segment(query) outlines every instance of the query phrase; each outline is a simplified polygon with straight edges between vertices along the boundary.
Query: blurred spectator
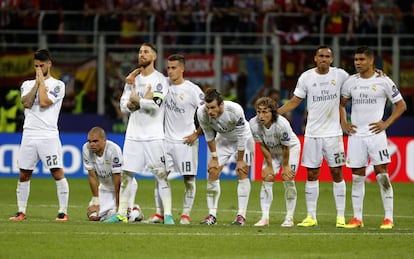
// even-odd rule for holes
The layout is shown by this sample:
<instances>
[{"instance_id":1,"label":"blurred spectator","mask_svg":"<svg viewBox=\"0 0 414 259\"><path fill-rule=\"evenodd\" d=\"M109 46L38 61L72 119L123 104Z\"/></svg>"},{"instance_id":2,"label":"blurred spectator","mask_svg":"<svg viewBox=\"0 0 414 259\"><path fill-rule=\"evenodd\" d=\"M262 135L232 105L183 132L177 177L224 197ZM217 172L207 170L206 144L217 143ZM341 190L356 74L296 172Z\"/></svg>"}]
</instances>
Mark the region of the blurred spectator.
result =
<instances>
[{"instance_id":1,"label":"blurred spectator","mask_svg":"<svg viewBox=\"0 0 414 259\"><path fill-rule=\"evenodd\" d=\"M26 0L20 2L19 7L18 15L20 23L19 29L22 30L32 31L33 34L25 32L22 33L19 38L19 42L26 43L33 43L37 42L37 32L39 13L39 0Z\"/></svg>"},{"instance_id":2,"label":"blurred spectator","mask_svg":"<svg viewBox=\"0 0 414 259\"><path fill-rule=\"evenodd\" d=\"M414 23L414 0L396 0L397 10L399 19L401 22L402 27L401 25L402 30L401 33L405 33L414 34L414 26L412 26Z\"/></svg>"},{"instance_id":3,"label":"blurred spectator","mask_svg":"<svg viewBox=\"0 0 414 259\"><path fill-rule=\"evenodd\" d=\"M396 24L397 24L395 18L397 17L398 13L398 9L396 5L393 0L377 0L373 1L373 10L377 16L382 15L383 15L384 18L382 26L382 29L384 33L394 33L397 31Z\"/></svg>"},{"instance_id":4,"label":"blurred spectator","mask_svg":"<svg viewBox=\"0 0 414 259\"><path fill-rule=\"evenodd\" d=\"M19 29L20 26L18 14L19 5L18 1L2 0L0 0L0 29L8 30ZM3 42L17 42L17 35L13 34L9 34L2 39L0 39Z\"/></svg>"},{"instance_id":5,"label":"blurred spectator","mask_svg":"<svg viewBox=\"0 0 414 259\"><path fill-rule=\"evenodd\" d=\"M151 7L151 2L148 0L121 0L120 3L121 11L123 12L121 20L121 34L120 43L125 44L137 44L140 42L144 41L141 35L137 35L137 32L147 31L147 24L148 16L151 12L147 9Z\"/></svg>"},{"instance_id":6,"label":"blurred spectator","mask_svg":"<svg viewBox=\"0 0 414 259\"><path fill-rule=\"evenodd\" d=\"M76 33L82 30L83 21L83 17L82 12L84 9L84 0L74 0L66 1L62 0L62 7L66 14L64 14L63 29L63 38L66 43L71 42L73 43L82 42L84 38L82 34ZM68 34L70 30L72 34Z\"/></svg>"},{"instance_id":7,"label":"blurred spectator","mask_svg":"<svg viewBox=\"0 0 414 259\"><path fill-rule=\"evenodd\" d=\"M122 95L123 89L122 87L115 87L111 96L109 96L110 101L111 105L109 106L108 107L108 111L107 115L113 119L113 124L112 131L116 133L124 133L126 129L126 126L128 122L128 115L127 113L123 113L120 109L120 99Z\"/></svg>"},{"instance_id":8,"label":"blurred spectator","mask_svg":"<svg viewBox=\"0 0 414 259\"><path fill-rule=\"evenodd\" d=\"M210 4L210 0L199 0L197 1L193 1L193 10L192 17L194 25L194 32L197 33L206 32L206 23L207 17L209 13ZM197 44L204 43L205 41L205 37L201 35L194 35L193 42L193 44Z\"/></svg>"},{"instance_id":9,"label":"blurred spectator","mask_svg":"<svg viewBox=\"0 0 414 259\"><path fill-rule=\"evenodd\" d=\"M175 25L171 22L173 18L172 17L172 13L173 7L169 0L153 0L152 3L152 10L156 15L156 23L155 30L158 32L163 32L174 31L175 29ZM168 43L175 42L175 38L171 35L170 37L165 37L165 43Z\"/></svg>"},{"instance_id":10,"label":"blurred spectator","mask_svg":"<svg viewBox=\"0 0 414 259\"><path fill-rule=\"evenodd\" d=\"M257 31L259 32L263 32L266 28L264 28L265 25L263 24L265 16L269 17L267 23L268 28L267 26L268 31L272 31L273 30L271 29L276 27L276 17L274 16L269 16L267 14L280 13L282 12L282 5L281 5L279 0L257 0L256 3L256 8L258 15L257 19L258 27Z\"/></svg>"},{"instance_id":11,"label":"blurred spectator","mask_svg":"<svg viewBox=\"0 0 414 259\"><path fill-rule=\"evenodd\" d=\"M118 33L121 31L120 20L120 13L119 13L121 9L120 4L120 0L103 0L104 2L99 10L100 14L99 21L99 30L107 32L114 32ZM119 43L119 35L112 34L107 36L106 41L110 44Z\"/></svg>"},{"instance_id":12,"label":"blurred spectator","mask_svg":"<svg viewBox=\"0 0 414 259\"><path fill-rule=\"evenodd\" d=\"M253 35L245 36L244 33L253 33L257 32L257 28L256 13L255 14L256 9L255 0L234 0L234 10L237 14L238 20L238 24L237 29L239 33L242 37L237 40L238 43L243 44L254 44L255 38Z\"/></svg>"},{"instance_id":13,"label":"blurred spectator","mask_svg":"<svg viewBox=\"0 0 414 259\"><path fill-rule=\"evenodd\" d=\"M62 3L63 0L40 0L39 2L39 6L40 10L45 11L47 11L46 12L43 18L41 26L42 26L42 30L47 31L57 31L61 28L61 32L63 31L64 21L63 13L62 12L63 8ZM55 43L59 42L59 38L57 36L52 34L47 40L50 43Z\"/></svg>"},{"instance_id":14,"label":"blurred spectator","mask_svg":"<svg viewBox=\"0 0 414 259\"><path fill-rule=\"evenodd\" d=\"M212 27L212 32L222 32L228 34L222 38L222 44L229 44L233 43L234 39L233 35L228 35L234 33L234 28L236 28L238 19L237 14L235 12L233 0L211 0L211 13L213 14Z\"/></svg>"},{"instance_id":15,"label":"blurred spectator","mask_svg":"<svg viewBox=\"0 0 414 259\"><path fill-rule=\"evenodd\" d=\"M24 108L21 102L20 94L20 90L15 90L11 89L6 95L2 101L2 104L0 108L0 132L7 132L11 133L13 132L22 131L24 116L23 114Z\"/></svg>"},{"instance_id":16,"label":"blurred spectator","mask_svg":"<svg viewBox=\"0 0 414 259\"><path fill-rule=\"evenodd\" d=\"M301 0L301 4L302 12L303 13L307 16L309 20L309 31L312 33L319 33L320 31L320 22L322 18L322 15L327 13L327 2L324 0Z\"/></svg>"},{"instance_id":17,"label":"blurred spectator","mask_svg":"<svg viewBox=\"0 0 414 259\"><path fill-rule=\"evenodd\" d=\"M173 18L176 26L175 31L181 33L190 33L194 31L194 25L192 20L193 6L193 0L173 0ZM176 40L176 44L186 44L190 45L192 42L192 35L178 35Z\"/></svg>"},{"instance_id":18,"label":"blurred spectator","mask_svg":"<svg viewBox=\"0 0 414 259\"><path fill-rule=\"evenodd\" d=\"M343 0L331 0L328 5L328 9L329 19L326 26L326 29L325 29L327 33L336 34L340 34L345 32L345 27L347 16L349 12L350 8L348 4Z\"/></svg>"}]
</instances>

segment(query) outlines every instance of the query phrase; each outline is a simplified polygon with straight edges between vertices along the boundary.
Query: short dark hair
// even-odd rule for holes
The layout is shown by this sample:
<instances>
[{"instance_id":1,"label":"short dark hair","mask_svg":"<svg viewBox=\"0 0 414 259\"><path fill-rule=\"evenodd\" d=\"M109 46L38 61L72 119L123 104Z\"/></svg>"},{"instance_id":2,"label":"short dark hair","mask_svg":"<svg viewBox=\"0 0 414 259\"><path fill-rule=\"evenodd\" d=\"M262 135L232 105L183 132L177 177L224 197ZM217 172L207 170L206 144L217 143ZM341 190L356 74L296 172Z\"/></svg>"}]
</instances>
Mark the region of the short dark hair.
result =
<instances>
[{"instance_id":1,"label":"short dark hair","mask_svg":"<svg viewBox=\"0 0 414 259\"><path fill-rule=\"evenodd\" d=\"M46 49L41 49L37 50L34 54L34 59L36 60L45 61L49 61L51 60L51 56L50 52Z\"/></svg>"},{"instance_id":2,"label":"short dark hair","mask_svg":"<svg viewBox=\"0 0 414 259\"><path fill-rule=\"evenodd\" d=\"M332 58L334 54L331 48L326 45L321 45L318 47L317 48L315 52L315 56L317 54L319 50L323 49L327 49L331 50L332 56Z\"/></svg>"},{"instance_id":3,"label":"short dark hair","mask_svg":"<svg viewBox=\"0 0 414 259\"><path fill-rule=\"evenodd\" d=\"M364 54L368 57L374 57L374 51L370 48L367 46L361 46L356 49L355 54Z\"/></svg>"},{"instance_id":4,"label":"short dark hair","mask_svg":"<svg viewBox=\"0 0 414 259\"><path fill-rule=\"evenodd\" d=\"M155 46L156 45L154 45L150 43L146 42L147 43L143 43L141 46L141 47L143 46L147 46L150 47L157 55L157 50Z\"/></svg>"},{"instance_id":5,"label":"short dark hair","mask_svg":"<svg viewBox=\"0 0 414 259\"><path fill-rule=\"evenodd\" d=\"M223 102L223 98L222 96L216 89L212 88L208 88L205 93L205 95L204 99L206 103L210 103L216 100L218 105L221 105Z\"/></svg>"},{"instance_id":6,"label":"short dark hair","mask_svg":"<svg viewBox=\"0 0 414 259\"><path fill-rule=\"evenodd\" d=\"M182 64L185 65L185 57L183 55L179 54L173 54L168 57L168 61L177 61Z\"/></svg>"}]
</instances>

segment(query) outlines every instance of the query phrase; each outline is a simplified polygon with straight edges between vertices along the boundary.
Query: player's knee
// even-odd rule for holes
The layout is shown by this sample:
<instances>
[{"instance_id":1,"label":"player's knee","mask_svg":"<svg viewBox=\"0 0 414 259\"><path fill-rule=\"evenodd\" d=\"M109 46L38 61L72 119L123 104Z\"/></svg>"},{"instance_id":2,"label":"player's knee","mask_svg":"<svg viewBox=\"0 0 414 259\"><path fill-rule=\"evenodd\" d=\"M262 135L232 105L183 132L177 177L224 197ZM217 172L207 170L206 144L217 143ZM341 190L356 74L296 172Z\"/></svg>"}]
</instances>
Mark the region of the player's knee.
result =
<instances>
[{"instance_id":1,"label":"player's knee","mask_svg":"<svg viewBox=\"0 0 414 259\"><path fill-rule=\"evenodd\" d=\"M263 177L263 181L268 182L273 182L274 180L274 175L272 174L268 174L270 175L267 175Z\"/></svg>"},{"instance_id":2,"label":"player's knee","mask_svg":"<svg viewBox=\"0 0 414 259\"><path fill-rule=\"evenodd\" d=\"M334 168L330 168L330 172L334 182L341 182L343 180L342 171L341 167L332 167Z\"/></svg>"},{"instance_id":3,"label":"player's knee","mask_svg":"<svg viewBox=\"0 0 414 259\"><path fill-rule=\"evenodd\" d=\"M152 170L153 173L156 178L160 180L166 180L168 176L167 170L166 172L165 168L161 167L154 167Z\"/></svg>"}]
</instances>

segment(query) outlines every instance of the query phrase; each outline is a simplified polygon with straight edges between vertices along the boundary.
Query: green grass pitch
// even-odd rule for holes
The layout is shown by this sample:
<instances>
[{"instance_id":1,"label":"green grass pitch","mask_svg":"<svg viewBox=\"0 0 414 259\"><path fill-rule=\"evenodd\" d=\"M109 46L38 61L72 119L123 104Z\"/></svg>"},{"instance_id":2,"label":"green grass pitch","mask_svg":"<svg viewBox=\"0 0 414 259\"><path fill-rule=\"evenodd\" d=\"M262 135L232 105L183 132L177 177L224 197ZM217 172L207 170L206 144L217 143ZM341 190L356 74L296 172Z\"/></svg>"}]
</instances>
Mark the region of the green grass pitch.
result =
<instances>
[{"instance_id":1,"label":"green grass pitch","mask_svg":"<svg viewBox=\"0 0 414 259\"><path fill-rule=\"evenodd\" d=\"M374 183L367 183L364 210L364 229L335 229L336 212L332 192L332 183L320 183L320 193L318 205L318 226L311 228L292 227L287 229L280 227L284 214L283 185L277 181L274 186L274 199L271 212L270 227L259 228L252 225L261 217L259 198L260 182L252 182L252 187L247 216L247 225L243 227L230 226L237 212L236 180L221 180L222 192L217 216L218 224L214 226L203 226L198 223L207 213L205 193L206 185L205 179L197 182L197 194L191 217L191 225L183 226L178 224L182 206L183 190L183 183L181 179L171 181L173 193L173 211L176 225L172 226L159 225L89 222L85 215L87 205L91 196L87 179L69 179L70 191L69 222L54 222L57 211L57 201L55 184L52 179L38 179L34 177L31 182L31 192L27 213L27 220L20 222L11 222L7 219L16 212L16 198L15 191L17 179L6 178L0 179L0 258L166 258L395 258L414 258L414 185L410 183L393 183L395 200L394 207L395 228L391 230L380 230L379 226L383 218L383 210L378 185ZM154 213L153 180L138 180L137 201L146 217ZM304 189L304 182L297 182L298 200L295 216L295 224L306 216ZM347 183L346 221L352 218L351 184Z\"/></svg>"}]
</instances>

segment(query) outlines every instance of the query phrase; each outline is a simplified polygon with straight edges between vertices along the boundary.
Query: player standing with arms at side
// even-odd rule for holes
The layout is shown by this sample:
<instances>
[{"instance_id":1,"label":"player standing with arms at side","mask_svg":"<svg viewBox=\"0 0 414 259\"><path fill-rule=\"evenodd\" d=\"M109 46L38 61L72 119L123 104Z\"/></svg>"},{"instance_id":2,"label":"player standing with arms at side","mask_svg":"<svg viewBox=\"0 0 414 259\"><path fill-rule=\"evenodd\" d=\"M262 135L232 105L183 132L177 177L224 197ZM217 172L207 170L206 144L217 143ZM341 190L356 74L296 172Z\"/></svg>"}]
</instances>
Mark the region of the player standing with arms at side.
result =
<instances>
[{"instance_id":1,"label":"player standing with arms at side","mask_svg":"<svg viewBox=\"0 0 414 259\"><path fill-rule=\"evenodd\" d=\"M185 188L182 214L180 220L180 224L190 224L190 216L196 193L196 179L198 164L198 138L201 133L201 128L196 129L194 119L197 108L204 103L204 94L200 87L189 81L184 79L183 75L185 68L185 59L183 55L178 54L174 54L168 57L167 70L170 83L170 87L165 102L165 127L166 149L166 163L168 172L178 172L183 176Z\"/></svg>"},{"instance_id":2,"label":"player standing with arms at side","mask_svg":"<svg viewBox=\"0 0 414 259\"><path fill-rule=\"evenodd\" d=\"M254 149L254 141L242 107L237 103L230 101L223 101L223 97L214 89L208 89L205 94L205 103L197 111L198 120L205 135L206 140L211 156L208 166L207 197L207 204L209 209L209 213L200 224L209 225L214 225L217 221L216 216L219 198L221 193L219 177L223 168L232 156L236 156L237 161L235 171L238 177L238 185L237 189L238 199L238 210L236 218L231 224L241 226L245 225L247 208L251 188L251 184L249 178L250 165L252 161Z\"/></svg>"},{"instance_id":3,"label":"player standing with arms at side","mask_svg":"<svg viewBox=\"0 0 414 259\"><path fill-rule=\"evenodd\" d=\"M297 198L297 192L294 180L299 164L300 154L300 144L299 140L293 131L288 120L282 116L277 115L277 103L272 99L268 97L261 97L256 102L255 107L257 115L249 121L250 127L255 141L259 143L264 158L262 170L262 185L260 193L260 200L262 212L262 219L256 223L255 226L269 226L269 217L270 207L273 200L273 186L276 173L277 175L282 167L281 174L285 192L286 215L281 227L293 227L294 223L293 219Z\"/></svg>"},{"instance_id":4,"label":"player standing with arms at side","mask_svg":"<svg viewBox=\"0 0 414 259\"><path fill-rule=\"evenodd\" d=\"M302 165L307 168L308 177L305 186L307 213L307 217L297 226L306 227L317 226L317 214L316 212L319 193L319 182L320 168L323 158L327 161L333 181L333 192L337 210L336 227L342 228L346 225L344 216L346 197L346 185L342 173L342 167L345 163L345 158L343 140L343 133L341 128L339 111L340 93L341 88L344 82L350 75L342 69L331 66L333 60L333 53L331 49L325 46L319 46L315 52L314 61L317 66L302 73L299 78L294 92L294 96L286 103L278 109L279 114L284 114L291 111L297 107L305 97L307 100L307 109L308 113L307 122L305 130L303 151L302 158Z\"/></svg>"},{"instance_id":5,"label":"player standing with arms at side","mask_svg":"<svg viewBox=\"0 0 414 259\"><path fill-rule=\"evenodd\" d=\"M347 152L347 167L352 168L352 201L354 217L346 226L346 228L354 228L363 227L363 203L365 191L365 171L369 159L374 168L379 186L385 214L384 219L380 227L382 229L392 229L394 225L393 220L393 203L394 197L393 190L388 173L388 163L391 161L387 142L386 129L400 117L407 108L404 100L394 82L388 76L378 76L374 69L374 53L372 49L364 46L357 49L354 56L354 64L357 74L352 75L344 84L341 93L341 124L345 132L349 134ZM384 109L388 98L395 106L390 116L383 122ZM351 117L351 123L347 123L345 106L348 100L352 100Z\"/></svg>"},{"instance_id":6,"label":"player standing with arms at side","mask_svg":"<svg viewBox=\"0 0 414 259\"><path fill-rule=\"evenodd\" d=\"M19 154L19 162L20 173L16 191L17 199L18 211L14 217L8 219L16 222L26 219L26 209L30 191L30 181L34 170L38 161L41 160L44 167L48 168L56 182L59 210L55 221L68 221L68 216L67 212L69 195L69 186L64 174L63 167L62 147L57 123L65 92L65 84L61 81L56 79L51 76L50 72L52 65L51 56L49 51L45 49L39 49L34 54L34 65L37 79L24 81L21 87L22 102L25 108L25 118L22 139Z\"/></svg>"},{"instance_id":7,"label":"player standing with arms at side","mask_svg":"<svg viewBox=\"0 0 414 259\"><path fill-rule=\"evenodd\" d=\"M165 97L168 91L168 82L164 75L154 68L157 55L156 49L152 44L144 43L139 47L138 60L138 69L134 70L127 78L120 104L122 112L129 112L130 114L126 132L124 146L123 150L124 162L121 184L119 212L105 222L113 222L126 221L127 212L130 200L135 200L137 186L133 185L135 174L137 172L143 172L147 169L150 170L156 179L156 185L154 193L160 197L164 211L164 224L174 224L171 210L172 210L171 190L168 182L165 164L164 129ZM128 83L130 77L135 78L134 84Z\"/></svg>"}]
</instances>

